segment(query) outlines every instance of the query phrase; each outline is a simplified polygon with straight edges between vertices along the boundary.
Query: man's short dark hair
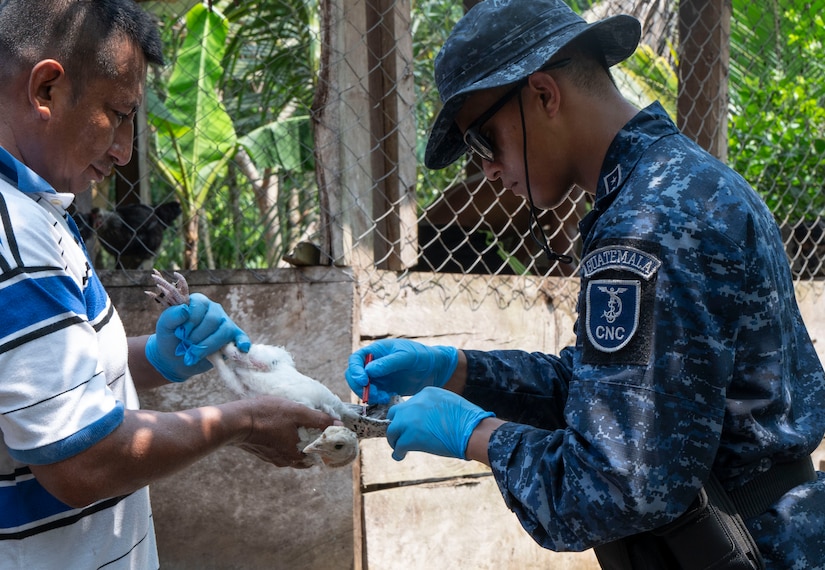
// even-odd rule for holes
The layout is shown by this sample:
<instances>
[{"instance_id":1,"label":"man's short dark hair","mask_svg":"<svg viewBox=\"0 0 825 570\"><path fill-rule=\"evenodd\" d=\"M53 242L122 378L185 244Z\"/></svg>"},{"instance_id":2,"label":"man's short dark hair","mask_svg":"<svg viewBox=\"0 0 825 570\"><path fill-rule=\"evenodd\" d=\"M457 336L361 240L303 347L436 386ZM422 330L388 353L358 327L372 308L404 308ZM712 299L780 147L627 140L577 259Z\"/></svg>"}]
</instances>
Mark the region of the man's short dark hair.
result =
<instances>
[{"instance_id":1,"label":"man's short dark hair","mask_svg":"<svg viewBox=\"0 0 825 570\"><path fill-rule=\"evenodd\" d=\"M7 80L12 74L45 59L54 59L61 63L78 89L82 89L90 79L97 77L112 77L116 74L114 53L120 39L125 38L141 49L148 63L160 65L164 62L160 35L153 19L132 0L0 0L0 78Z\"/></svg>"}]
</instances>

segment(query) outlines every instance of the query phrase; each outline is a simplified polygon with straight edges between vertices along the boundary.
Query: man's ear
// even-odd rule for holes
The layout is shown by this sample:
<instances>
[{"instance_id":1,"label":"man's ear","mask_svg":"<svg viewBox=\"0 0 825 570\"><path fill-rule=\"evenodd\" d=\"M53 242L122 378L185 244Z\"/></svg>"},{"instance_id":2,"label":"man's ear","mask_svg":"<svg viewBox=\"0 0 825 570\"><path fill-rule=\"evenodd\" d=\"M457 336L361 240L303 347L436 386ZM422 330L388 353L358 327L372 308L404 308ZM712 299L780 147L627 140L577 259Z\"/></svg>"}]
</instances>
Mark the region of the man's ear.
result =
<instances>
[{"instance_id":1,"label":"man's ear","mask_svg":"<svg viewBox=\"0 0 825 570\"><path fill-rule=\"evenodd\" d=\"M30 73L28 87L28 99L33 108L40 118L46 120L50 119L55 106L55 98L57 94L54 88L66 82L66 71L60 63L52 59L47 59L39 62L33 67Z\"/></svg>"}]
</instances>

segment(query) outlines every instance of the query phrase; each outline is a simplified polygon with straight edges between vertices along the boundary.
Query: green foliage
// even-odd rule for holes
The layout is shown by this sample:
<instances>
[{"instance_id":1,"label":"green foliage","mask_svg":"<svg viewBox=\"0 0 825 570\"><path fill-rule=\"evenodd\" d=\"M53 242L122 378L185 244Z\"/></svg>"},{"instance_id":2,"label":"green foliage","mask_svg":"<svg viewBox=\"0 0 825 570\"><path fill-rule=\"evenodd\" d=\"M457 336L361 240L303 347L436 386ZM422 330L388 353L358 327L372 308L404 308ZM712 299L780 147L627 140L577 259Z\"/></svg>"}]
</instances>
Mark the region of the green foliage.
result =
<instances>
[{"instance_id":1,"label":"green foliage","mask_svg":"<svg viewBox=\"0 0 825 570\"><path fill-rule=\"evenodd\" d=\"M264 125L255 129L240 139L240 144L245 147L256 166L267 169L293 171L314 172L314 165L312 127L310 117L305 115L292 117Z\"/></svg>"},{"instance_id":2,"label":"green foliage","mask_svg":"<svg viewBox=\"0 0 825 570\"><path fill-rule=\"evenodd\" d=\"M168 2L150 2L146 6L162 19L165 47L172 68L155 79L147 97L156 135L156 155L165 180L153 181L153 188L171 183L183 203L186 215L201 225L197 234L185 240L201 240L201 256L209 267L266 267L283 253L293 235L318 219L308 202L317 203L317 192L312 175L314 168L313 146L309 110L314 94L314 80L318 65L318 3L304 0L267 0L259 2L213 1L210 8L194 0L180 0L173 5ZM265 197L256 196L252 180L231 161L241 144L252 160L260 180L267 180L276 189ZM168 257L182 256L182 248L173 243ZM302 210L294 219L289 219L290 209ZM175 18L188 9L183 21Z\"/></svg>"},{"instance_id":3,"label":"green foliage","mask_svg":"<svg viewBox=\"0 0 825 570\"><path fill-rule=\"evenodd\" d=\"M594 6L594 5L599 3L598 0L570 0L566 2L572 9L579 13L584 12Z\"/></svg>"},{"instance_id":4,"label":"green foliage","mask_svg":"<svg viewBox=\"0 0 825 570\"><path fill-rule=\"evenodd\" d=\"M247 134L264 125L269 125L294 115L307 116L313 99L320 52L319 9L316 0L270 0L251 2L238 2L234 0L223 0L217 5L225 10L230 27L226 56L223 62L225 72L221 84L229 109L239 133Z\"/></svg>"},{"instance_id":5,"label":"green foliage","mask_svg":"<svg viewBox=\"0 0 825 570\"><path fill-rule=\"evenodd\" d=\"M774 1L768 8L737 0L734 4L731 47L731 109L729 121L729 161L759 192L780 221L812 219L825 214L825 197L822 191L823 154L825 150L825 65L821 57L825 34L822 15L825 1L798 3L794 9L780 9Z\"/></svg>"},{"instance_id":6,"label":"green foliage","mask_svg":"<svg viewBox=\"0 0 825 570\"><path fill-rule=\"evenodd\" d=\"M232 121L219 98L217 85L223 73L221 61L224 54L228 24L221 16L198 3L186 14L186 33L166 85L167 97L165 104L156 98L150 98L149 121L156 129L156 165L174 187L183 207L185 216L192 217L202 208L213 185L225 175L226 164L233 154L237 141Z\"/></svg>"},{"instance_id":7,"label":"green foliage","mask_svg":"<svg viewBox=\"0 0 825 570\"><path fill-rule=\"evenodd\" d=\"M508 267L517 275L528 275L531 273L530 269L515 256L508 251L505 243L491 232L485 231L485 241L487 245L495 248L497 254Z\"/></svg>"},{"instance_id":8,"label":"green foliage","mask_svg":"<svg viewBox=\"0 0 825 570\"><path fill-rule=\"evenodd\" d=\"M439 171L428 170L423 165L426 144L432 122L442 105L434 84L434 62L436 55L447 38L451 29L464 13L462 2L445 2L441 0L424 0L413 3L411 19L416 97L415 108L417 129L416 138L416 156L419 166L417 178L417 195L419 206L423 209L437 198L462 172L462 165L457 163Z\"/></svg>"},{"instance_id":9,"label":"green foliage","mask_svg":"<svg viewBox=\"0 0 825 570\"><path fill-rule=\"evenodd\" d=\"M660 56L648 45L640 44L632 56L614 69L614 75L625 74L629 82L620 82L625 96L635 101L638 106L645 106L653 101L659 101L674 120L677 116L677 106L678 78L676 72L666 58ZM633 93L627 93L631 88L631 83Z\"/></svg>"}]
</instances>

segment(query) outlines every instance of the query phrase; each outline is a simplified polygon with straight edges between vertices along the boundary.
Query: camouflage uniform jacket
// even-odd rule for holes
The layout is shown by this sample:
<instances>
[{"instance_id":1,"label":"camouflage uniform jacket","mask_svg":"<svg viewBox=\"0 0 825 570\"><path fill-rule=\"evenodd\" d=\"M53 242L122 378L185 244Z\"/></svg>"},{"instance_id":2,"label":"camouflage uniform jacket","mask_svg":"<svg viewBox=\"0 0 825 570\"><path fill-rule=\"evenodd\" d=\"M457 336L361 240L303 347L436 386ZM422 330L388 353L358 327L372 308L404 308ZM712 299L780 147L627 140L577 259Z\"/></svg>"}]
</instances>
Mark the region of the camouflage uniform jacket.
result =
<instances>
[{"instance_id":1,"label":"camouflage uniform jacket","mask_svg":"<svg viewBox=\"0 0 825 570\"><path fill-rule=\"evenodd\" d=\"M616 137L606 155L593 211L582 221L583 251L576 347L566 347L558 356L518 351L468 351L468 382L465 397L511 421L494 432L488 447L492 470L505 501L537 543L554 550L580 550L666 524L686 510L711 470L730 488L745 483L772 465L806 456L818 446L825 431L825 377L797 306L788 262L775 221L761 199L743 179L680 133L658 103L634 117ZM812 568L825 561L825 473L818 480L789 491L772 509L747 521L770 568Z\"/></svg>"}]
</instances>

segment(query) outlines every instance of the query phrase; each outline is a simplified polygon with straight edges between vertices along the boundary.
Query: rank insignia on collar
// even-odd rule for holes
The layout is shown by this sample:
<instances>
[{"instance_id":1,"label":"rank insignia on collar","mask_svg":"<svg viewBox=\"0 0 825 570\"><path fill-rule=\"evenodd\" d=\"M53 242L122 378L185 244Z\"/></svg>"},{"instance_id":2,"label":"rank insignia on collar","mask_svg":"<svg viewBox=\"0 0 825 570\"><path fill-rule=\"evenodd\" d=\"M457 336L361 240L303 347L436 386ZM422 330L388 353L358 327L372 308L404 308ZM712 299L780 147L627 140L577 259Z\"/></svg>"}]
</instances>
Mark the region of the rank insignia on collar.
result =
<instances>
[{"instance_id":1,"label":"rank insignia on collar","mask_svg":"<svg viewBox=\"0 0 825 570\"><path fill-rule=\"evenodd\" d=\"M610 194L620 186L623 180L622 177L622 171L621 166L619 163L610 173L604 176L603 180L607 194Z\"/></svg>"},{"instance_id":2,"label":"rank insignia on collar","mask_svg":"<svg viewBox=\"0 0 825 570\"><path fill-rule=\"evenodd\" d=\"M623 280L605 279L588 281L586 292L586 314L585 327L588 338L593 347L602 352L609 353L619 351L631 341L639 325L641 282L636 280Z\"/></svg>"}]
</instances>

